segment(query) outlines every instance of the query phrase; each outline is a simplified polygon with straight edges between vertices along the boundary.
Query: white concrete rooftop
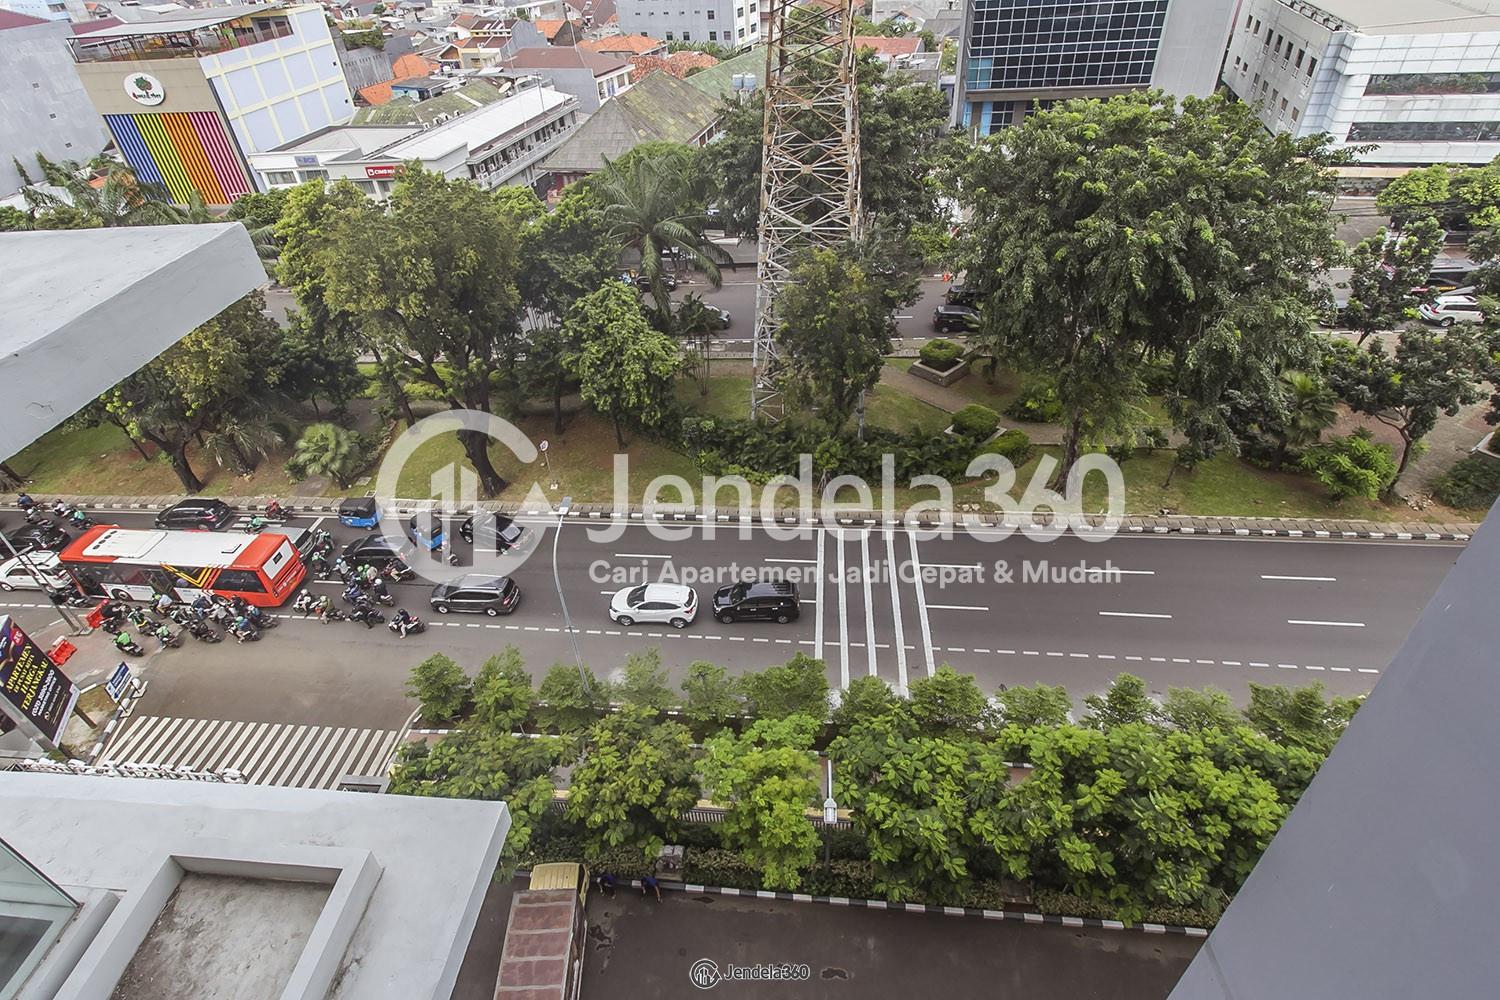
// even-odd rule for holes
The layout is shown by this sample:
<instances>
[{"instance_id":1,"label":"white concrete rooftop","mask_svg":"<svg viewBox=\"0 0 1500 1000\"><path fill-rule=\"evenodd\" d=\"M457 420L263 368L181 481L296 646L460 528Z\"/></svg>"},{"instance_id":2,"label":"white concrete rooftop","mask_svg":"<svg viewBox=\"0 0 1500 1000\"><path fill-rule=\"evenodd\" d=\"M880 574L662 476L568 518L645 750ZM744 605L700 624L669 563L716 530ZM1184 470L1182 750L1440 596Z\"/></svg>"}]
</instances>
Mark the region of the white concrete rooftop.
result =
<instances>
[{"instance_id":1,"label":"white concrete rooftop","mask_svg":"<svg viewBox=\"0 0 1500 1000\"><path fill-rule=\"evenodd\" d=\"M1322 10L1351 28L1366 34L1412 34L1490 32L1500 31L1500 3L1495 0L1307 0L1305 4Z\"/></svg>"},{"instance_id":2,"label":"white concrete rooftop","mask_svg":"<svg viewBox=\"0 0 1500 1000\"><path fill-rule=\"evenodd\" d=\"M47 432L197 327L268 280L245 228L239 222L213 224L0 233L0 400L4 401L0 426L0 456L8 458Z\"/></svg>"}]
</instances>

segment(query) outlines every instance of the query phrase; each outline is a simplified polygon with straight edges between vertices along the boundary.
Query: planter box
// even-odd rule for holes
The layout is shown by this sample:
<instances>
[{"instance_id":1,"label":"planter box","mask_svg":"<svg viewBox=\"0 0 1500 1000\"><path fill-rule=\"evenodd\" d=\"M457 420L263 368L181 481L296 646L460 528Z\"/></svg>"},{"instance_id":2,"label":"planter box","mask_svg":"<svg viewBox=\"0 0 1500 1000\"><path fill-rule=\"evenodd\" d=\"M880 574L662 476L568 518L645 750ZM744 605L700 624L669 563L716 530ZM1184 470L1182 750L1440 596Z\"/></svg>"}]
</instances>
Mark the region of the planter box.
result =
<instances>
[{"instance_id":1,"label":"planter box","mask_svg":"<svg viewBox=\"0 0 1500 1000\"><path fill-rule=\"evenodd\" d=\"M1471 454L1479 454L1492 459L1500 460L1500 440L1496 440L1500 435L1500 431L1492 431L1477 443L1471 450Z\"/></svg>"},{"instance_id":2,"label":"planter box","mask_svg":"<svg viewBox=\"0 0 1500 1000\"><path fill-rule=\"evenodd\" d=\"M919 359L911 365L909 370L912 375L943 387L950 386L970 373L970 361L966 359L961 360L951 368L945 371L940 371L926 365Z\"/></svg>"}]
</instances>

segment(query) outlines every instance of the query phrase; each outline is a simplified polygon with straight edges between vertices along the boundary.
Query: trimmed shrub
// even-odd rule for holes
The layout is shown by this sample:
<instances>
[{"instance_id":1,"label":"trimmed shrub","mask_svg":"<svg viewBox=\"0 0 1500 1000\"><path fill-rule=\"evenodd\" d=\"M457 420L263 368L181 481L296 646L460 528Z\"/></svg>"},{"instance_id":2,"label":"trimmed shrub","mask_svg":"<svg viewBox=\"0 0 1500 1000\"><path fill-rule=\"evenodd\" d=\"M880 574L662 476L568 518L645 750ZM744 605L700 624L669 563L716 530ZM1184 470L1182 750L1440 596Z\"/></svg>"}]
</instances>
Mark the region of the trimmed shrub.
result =
<instances>
[{"instance_id":1,"label":"trimmed shrub","mask_svg":"<svg viewBox=\"0 0 1500 1000\"><path fill-rule=\"evenodd\" d=\"M1005 432L982 448L980 454L998 454L1010 460L1013 465L1019 467L1027 462L1033 453L1033 447L1029 435L1017 428Z\"/></svg>"},{"instance_id":2,"label":"trimmed shrub","mask_svg":"<svg viewBox=\"0 0 1500 1000\"><path fill-rule=\"evenodd\" d=\"M759 889L761 885L761 873L738 854L728 850L707 848L685 851L683 878L689 883L701 885L745 889Z\"/></svg>"},{"instance_id":3,"label":"trimmed shrub","mask_svg":"<svg viewBox=\"0 0 1500 1000\"><path fill-rule=\"evenodd\" d=\"M826 868L820 863L811 867L803 876L803 891L814 895L843 897L853 899L871 899L882 898L875 888L874 868L868 860L833 860Z\"/></svg>"},{"instance_id":4,"label":"trimmed shrub","mask_svg":"<svg viewBox=\"0 0 1500 1000\"><path fill-rule=\"evenodd\" d=\"M957 343L944 339L934 339L924 344L919 353L919 360L926 366L938 371L946 371L957 365L964 352L964 348Z\"/></svg>"},{"instance_id":5,"label":"trimmed shrub","mask_svg":"<svg viewBox=\"0 0 1500 1000\"><path fill-rule=\"evenodd\" d=\"M952 418L952 425L955 432L960 435L975 440L981 440L993 434L999 425L999 415L994 410L980 404L968 404L955 413Z\"/></svg>"},{"instance_id":6,"label":"trimmed shrub","mask_svg":"<svg viewBox=\"0 0 1500 1000\"><path fill-rule=\"evenodd\" d=\"M1039 911L1046 914L1103 919L1116 919L1116 914L1110 908L1065 892L1046 889L1034 889L1034 903ZM1216 924L1222 911L1222 905L1217 912L1207 909L1177 906L1148 908L1143 915L1142 922L1211 928Z\"/></svg>"},{"instance_id":7,"label":"trimmed shrub","mask_svg":"<svg viewBox=\"0 0 1500 1000\"><path fill-rule=\"evenodd\" d=\"M1050 380L1030 375L1024 380L1021 393L1004 411L1006 415L1014 419L1030 422L1047 423L1056 423L1062 419L1062 409L1054 386Z\"/></svg>"},{"instance_id":8,"label":"trimmed shrub","mask_svg":"<svg viewBox=\"0 0 1500 1000\"><path fill-rule=\"evenodd\" d=\"M1442 503L1450 507L1470 509L1489 508L1500 495L1500 461L1481 455L1469 455L1455 465L1436 482L1433 495Z\"/></svg>"}]
</instances>

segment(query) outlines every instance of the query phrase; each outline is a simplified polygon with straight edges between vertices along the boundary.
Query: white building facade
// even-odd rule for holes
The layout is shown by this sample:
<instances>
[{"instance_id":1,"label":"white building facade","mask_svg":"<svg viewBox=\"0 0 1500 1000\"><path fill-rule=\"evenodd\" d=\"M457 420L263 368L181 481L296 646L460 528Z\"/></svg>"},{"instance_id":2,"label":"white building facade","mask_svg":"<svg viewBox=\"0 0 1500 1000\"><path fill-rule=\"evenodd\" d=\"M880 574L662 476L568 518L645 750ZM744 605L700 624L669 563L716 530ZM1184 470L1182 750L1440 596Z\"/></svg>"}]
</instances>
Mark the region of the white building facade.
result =
<instances>
[{"instance_id":1,"label":"white building facade","mask_svg":"<svg viewBox=\"0 0 1500 1000\"><path fill-rule=\"evenodd\" d=\"M270 151L250 154L250 165L262 190L289 187L310 180L348 180L370 197L387 198L408 161L419 161L423 168L451 179L468 179L486 190L513 184L531 184L540 177L536 165L562 142L582 120L577 98L545 87L534 87L431 127L416 125L352 125L330 128Z\"/></svg>"},{"instance_id":2,"label":"white building facade","mask_svg":"<svg viewBox=\"0 0 1500 1000\"><path fill-rule=\"evenodd\" d=\"M1300 137L1328 132L1338 147L1374 147L1359 156L1363 162L1378 164L1486 163L1500 154L1500 3L1443 0L1246 0L1239 11L1223 71L1224 81L1238 97L1255 107L1267 129Z\"/></svg>"},{"instance_id":3,"label":"white building facade","mask_svg":"<svg viewBox=\"0 0 1500 1000\"><path fill-rule=\"evenodd\" d=\"M711 42L734 49L751 46L760 42L761 8L762 0L618 0L615 10L622 33L638 33L666 41Z\"/></svg>"}]
</instances>

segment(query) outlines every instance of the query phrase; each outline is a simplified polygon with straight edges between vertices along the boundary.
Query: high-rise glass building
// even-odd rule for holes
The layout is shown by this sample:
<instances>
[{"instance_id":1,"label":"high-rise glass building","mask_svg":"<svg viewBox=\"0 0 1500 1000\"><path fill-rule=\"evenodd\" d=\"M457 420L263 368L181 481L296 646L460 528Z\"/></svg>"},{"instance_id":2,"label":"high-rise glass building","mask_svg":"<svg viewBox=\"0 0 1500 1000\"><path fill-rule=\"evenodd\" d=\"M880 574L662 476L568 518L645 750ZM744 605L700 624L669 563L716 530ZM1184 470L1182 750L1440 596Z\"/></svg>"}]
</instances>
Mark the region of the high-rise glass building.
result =
<instances>
[{"instance_id":1,"label":"high-rise glass building","mask_svg":"<svg viewBox=\"0 0 1500 1000\"><path fill-rule=\"evenodd\" d=\"M1179 96L1211 93L1216 84L1237 0L969 0L962 41L954 121L983 135L1019 122L1034 105L1068 97L1105 97L1139 88L1158 87Z\"/></svg>"}]
</instances>

